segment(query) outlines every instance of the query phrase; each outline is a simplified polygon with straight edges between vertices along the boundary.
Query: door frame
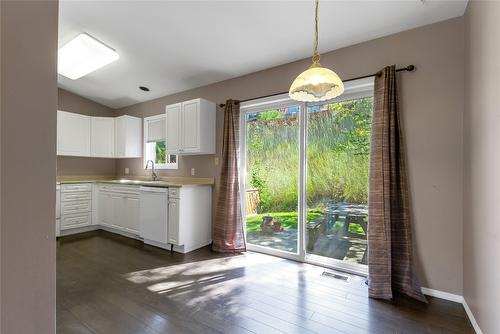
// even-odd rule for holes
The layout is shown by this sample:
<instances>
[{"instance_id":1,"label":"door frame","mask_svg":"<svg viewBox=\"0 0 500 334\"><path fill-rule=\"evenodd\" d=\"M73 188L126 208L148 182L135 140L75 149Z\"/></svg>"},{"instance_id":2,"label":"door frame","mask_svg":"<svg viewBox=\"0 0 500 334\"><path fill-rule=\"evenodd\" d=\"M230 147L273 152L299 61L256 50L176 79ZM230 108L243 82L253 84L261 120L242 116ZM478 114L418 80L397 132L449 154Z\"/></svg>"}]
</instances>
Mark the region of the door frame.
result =
<instances>
[{"instance_id":1,"label":"door frame","mask_svg":"<svg viewBox=\"0 0 500 334\"><path fill-rule=\"evenodd\" d=\"M299 157L298 214L298 225L297 232L298 236L297 254L247 243L247 249L253 251L297 261L364 276L367 276L368 266L344 261L306 253L306 235L305 231L306 223L307 197L307 106L321 105L351 99L373 96L373 77L345 82L345 93L340 98L314 103L307 103L292 100L287 93L243 102L240 106L240 124L238 161L240 174L240 193L242 218L244 223L246 222L246 128L245 120L247 114L271 109L274 107L299 106ZM246 241L246 226L244 232Z\"/></svg>"}]
</instances>

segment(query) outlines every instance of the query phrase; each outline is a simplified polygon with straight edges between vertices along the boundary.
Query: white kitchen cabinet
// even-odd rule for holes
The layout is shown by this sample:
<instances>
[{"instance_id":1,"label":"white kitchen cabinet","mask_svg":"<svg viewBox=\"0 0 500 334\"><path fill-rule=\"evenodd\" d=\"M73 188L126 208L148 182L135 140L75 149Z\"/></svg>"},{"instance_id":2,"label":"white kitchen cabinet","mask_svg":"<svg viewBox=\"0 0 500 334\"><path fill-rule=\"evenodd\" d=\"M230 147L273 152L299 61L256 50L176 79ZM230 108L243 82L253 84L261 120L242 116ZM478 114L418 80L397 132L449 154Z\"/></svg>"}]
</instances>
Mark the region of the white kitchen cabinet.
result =
<instances>
[{"instance_id":1,"label":"white kitchen cabinet","mask_svg":"<svg viewBox=\"0 0 500 334\"><path fill-rule=\"evenodd\" d=\"M203 186L199 185L195 186L169 187L169 194L168 217L168 242L173 245L178 246L173 249L180 252L186 253L211 243L212 223L212 206L211 204L212 190L211 186Z\"/></svg>"},{"instance_id":2,"label":"white kitchen cabinet","mask_svg":"<svg viewBox=\"0 0 500 334\"><path fill-rule=\"evenodd\" d=\"M140 219L139 215L140 209L140 201L138 197L133 197L128 195L124 197L125 213L127 214L124 218L124 227L126 231L136 234L140 234Z\"/></svg>"},{"instance_id":3,"label":"white kitchen cabinet","mask_svg":"<svg viewBox=\"0 0 500 334\"><path fill-rule=\"evenodd\" d=\"M104 226L113 228L117 230L138 235L140 229L139 212L140 208L139 193L139 186L104 185L104 184L99 187L99 193L98 214L99 224Z\"/></svg>"},{"instance_id":4,"label":"white kitchen cabinet","mask_svg":"<svg viewBox=\"0 0 500 334\"><path fill-rule=\"evenodd\" d=\"M191 155L215 154L216 112L216 106L213 102L200 98L166 106L166 127L167 131L166 135L167 139L166 144L168 154Z\"/></svg>"},{"instance_id":5,"label":"white kitchen cabinet","mask_svg":"<svg viewBox=\"0 0 500 334\"><path fill-rule=\"evenodd\" d=\"M178 102L177 104L169 105L166 108L166 151L170 153L179 153L181 146L181 142L180 133L182 104Z\"/></svg>"},{"instance_id":6,"label":"white kitchen cabinet","mask_svg":"<svg viewBox=\"0 0 500 334\"><path fill-rule=\"evenodd\" d=\"M114 154L115 146L115 119L111 117L91 117L91 156L96 157L114 158Z\"/></svg>"},{"instance_id":7,"label":"white kitchen cabinet","mask_svg":"<svg viewBox=\"0 0 500 334\"><path fill-rule=\"evenodd\" d=\"M60 201L60 230L65 230L90 226L92 223L92 184L88 183L78 183L74 184L64 184L61 186Z\"/></svg>"},{"instance_id":8,"label":"white kitchen cabinet","mask_svg":"<svg viewBox=\"0 0 500 334\"><path fill-rule=\"evenodd\" d=\"M116 193L112 193L111 196L112 219L112 227L122 230L125 230L125 225L124 221L126 217L125 213L125 209L124 196L121 194Z\"/></svg>"},{"instance_id":9,"label":"white kitchen cabinet","mask_svg":"<svg viewBox=\"0 0 500 334\"><path fill-rule=\"evenodd\" d=\"M113 225L113 209L111 197L110 193L103 191L99 191L98 210L98 220L100 225L107 226L109 227Z\"/></svg>"},{"instance_id":10,"label":"white kitchen cabinet","mask_svg":"<svg viewBox=\"0 0 500 334\"><path fill-rule=\"evenodd\" d=\"M140 118L139 118L126 115L115 118L115 158L140 158L142 155L142 119Z\"/></svg>"},{"instance_id":11,"label":"white kitchen cabinet","mask_svg":"<svg viewBox=\"0 0 500 334\"><path fill-rule=\"evenodd\" d=\"M126 115L118 117L93 117L62 111L58 111L57 122L57 155L68 156L93 157L114 158L138 158L142 156L142 119Z\"/></svg>"},{"instance_id":12,"label":"white kitchen cabinet","mask_svg":"<svg viewBox=\"0 0 500 334\"><path fill-rule=\"evenodd\" d=\"M210 244L212 231L212 187L208 185L184 185L180 187L159 188L112 182L103 182L98 184L86 183L65 183L61 185L61 214L60 227L62 235L66 235L100 228L112 232L139 239L148 244L167 249L172 249L177 252L186 253Z\"/></svg>"},{"instance_id":13,"label":"white kitchen cabinet","mask_svg":"<svg viewBox=\"0 0 500 334\"><path fill-rule=\"evenodd\" d=\"M179 217L179 199L171 198L168 205L168 243L176 245L182 245L183 243L180 235L180 231L179 224L180 224Z\"/></svg>"},{"instance_id":14,"label":"white kitchen cabinet","mask_svg":"<svg viewBox=\"0 0 500 334\"><path fill-rule=\"evenodd\" d=\"M57 155L72 156L91 156L91 118L88 116L62 111L58 111L57 118Z\"/></svg>"}]
</instances>

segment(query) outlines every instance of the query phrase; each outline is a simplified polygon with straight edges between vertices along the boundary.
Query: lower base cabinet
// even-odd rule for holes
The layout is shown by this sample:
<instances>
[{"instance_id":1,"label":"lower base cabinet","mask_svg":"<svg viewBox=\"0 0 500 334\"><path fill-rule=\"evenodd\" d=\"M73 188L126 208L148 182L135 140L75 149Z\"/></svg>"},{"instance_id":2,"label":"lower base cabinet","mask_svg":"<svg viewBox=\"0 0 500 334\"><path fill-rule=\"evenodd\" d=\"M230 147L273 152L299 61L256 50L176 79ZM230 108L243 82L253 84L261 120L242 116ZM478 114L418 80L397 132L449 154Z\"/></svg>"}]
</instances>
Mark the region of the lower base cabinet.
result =
<instances>
[{"instance_id":1,"label":"lower base cabinet","mask_svg":"<svg viewBox=\"0 0 500 334\"><path fill-rule=\"evenodd\" d=\"M170 198L168 206L168 243L175 245L182 245L180 236L179 206L179 199L175 198Z\"/></svg>"},{"instance_id":2,"label":"lower base cabinet","mask_svg":"<svg viewBox=\"0 0 500 334\"><path fill-rule=\"evenodd\" d=\"M186 253L209 244L213 241L211 237L212 229L212 206L211 202L212 194L212 190L211 186L183 186L178 188L169 188L168 223L168 243L178 247L173 248L179 252Z\"/></svg>"},{"instance_id":3,"label":"lower base cabinet","mask_svg":"<svg viewBox=\"0 0 500 334\"><path fill-rule=\"evenodd\" d=\"M111 227L122 231L138 235L140 230L139 221L139 208L140 203L139 198L139 187L127 186L114 186L104 185L99 191L98 214L99 224L105 226Z\"/></svg>"},{"instance_id":4,"label":"lower base cabinet","mask_svg":"<svg viewBox=\"0 0 500 334\"><path fill-rule=\"evenodd\" d=\"M76 185L68 186L67 191L71 193L66 196L71 201L60 201L63 207L60 223L60 229L65 231L63 235L73 234L94 229L104 228L116 233L142 240L155 246L168 249L172 246L176 252L186 253L207 245L211 243L212 223L212 187L208 185L173 187L167 188L168 196L163 196L164 204L168 200L168 206L164 207L165 212L160 220L164 225L160 230L164 232L162 238L157 240L156 236L143 236L144 225L141 229L141 197L140 186L102 183L94 185L93 195L94 201L90 195L90 185L80 186ZM143 197L143 209L152 210L157 209L163 203L149 202L145 205Z\"/></svg>"},{"instance_id":5,"label":"lower base cabinet","mask_svg":"<svg viewBox=\"0 0 500 334\"><path fill-rule=\"evenodd\" d=\"M84 183L80 184L77 183L73 184L63 184L60 189L60 198L59 196L60 215L59 230L65 230L86 227L92 225L92 184L88 183Z\"/></svg>"}]
</instances>

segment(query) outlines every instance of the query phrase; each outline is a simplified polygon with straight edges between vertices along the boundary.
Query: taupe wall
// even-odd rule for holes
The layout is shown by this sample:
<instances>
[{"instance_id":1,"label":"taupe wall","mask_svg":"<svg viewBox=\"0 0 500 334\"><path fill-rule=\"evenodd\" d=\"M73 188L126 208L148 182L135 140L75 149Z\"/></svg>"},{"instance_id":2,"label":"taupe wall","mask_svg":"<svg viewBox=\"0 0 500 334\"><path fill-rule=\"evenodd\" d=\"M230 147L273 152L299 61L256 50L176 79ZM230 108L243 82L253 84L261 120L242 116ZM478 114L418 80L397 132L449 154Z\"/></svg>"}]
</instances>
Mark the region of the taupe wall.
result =
<instances>
[{"instance_id":1,"label":"taupe wall","mask_svg":"<svg viewBox=\"0 0 500 334\"><path fill-rule=\"evenodd\" d=\"M116 166L115 159L99 158L73 157L57 156L57 176L72 175L114 175L116 171ZM58 109L90 116L114 116L115 110L95 102L62 89L58 89Z\"/></svg>"},{"instance_id":2,"label":"taupe wall","mask_svg":"<svg viewBox=\"0 0 500 334\"><path fill-rule=\"evenodd\" d=\"M457 18L342 49L323 55L321 61L323 65L333 68L345 79L373 73L387 65L394 64L401 66L412 64L417 66L417 72L400 74L401 103L408 147L409 169L413 206L418 272L424 286L458 294L462 293L462 137L464 59L463 30L463 18ZM310 65L310 60L306 59L260 72L142 103L118 110L116 114L129 114L143 117L163 113L165 105L193 98L202 97L221 104L226 98L246 99L286 91L295 76ZM218 177L218 166L214 166L214 156L181 157L179 171L161 171L159 175L189 175L190 167L195 167L199 176ZM145 175L141 159L127 159L117 161L117 174L123 174L124 168L129 167L132 175ZM217 121L218 153L221 149L220 140L223 114L219 109Z\"/></svg>"},{"instance_id":3,"label":"taupe wall","mask_svg":"<svg viewBox=\"0 0 500 334\"><path fill-rule=\"evenodd\" d=\"M471 1L467 7L465 23L466 49L466 77L464 127L464 166L464 297L484 333L500 333L499 305L500 301L500 269L498 265L500 256L500 216L498 212L500 195L500 174L499 169L500 161L498 132L500 124L499 89L500 68L497 57L500 53L500 44L498 38L500 31L500 2Z\"/></svg>"},{"instance_id":4,"label":"taupe wall","mask_svg":"<svg viewBox=\"0 0 500 334\"><path fill-rule=\"evenodd\" d=\"M58 1L1 1L1 145L1 267L1 334L55 333L55 328L55 196L57 83L56 75L58 20Z\"/></svg>"}]
</instances>

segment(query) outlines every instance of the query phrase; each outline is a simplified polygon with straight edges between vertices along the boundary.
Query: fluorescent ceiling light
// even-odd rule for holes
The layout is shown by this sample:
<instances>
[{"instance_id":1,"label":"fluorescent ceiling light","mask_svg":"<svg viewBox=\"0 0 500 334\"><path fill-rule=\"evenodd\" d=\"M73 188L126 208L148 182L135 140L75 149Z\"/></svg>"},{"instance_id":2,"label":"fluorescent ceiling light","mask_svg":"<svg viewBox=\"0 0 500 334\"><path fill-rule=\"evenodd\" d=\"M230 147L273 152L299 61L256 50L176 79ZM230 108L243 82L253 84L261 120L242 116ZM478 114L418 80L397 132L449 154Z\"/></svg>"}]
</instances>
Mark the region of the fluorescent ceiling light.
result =
<instances>
[{"instance_id":1,"label":"fluorescent ceiling light","mask_svg":"<svg viewBox=\"0 0 500 334\"><path fill-rule=\"evenodd\" d=\"M106 45L85 33L82 33L59 49L58 54L58 73L73 80L78 79L110 63L119 59L119 55L112 49Z\"/></svg>"}]
</instances>

